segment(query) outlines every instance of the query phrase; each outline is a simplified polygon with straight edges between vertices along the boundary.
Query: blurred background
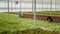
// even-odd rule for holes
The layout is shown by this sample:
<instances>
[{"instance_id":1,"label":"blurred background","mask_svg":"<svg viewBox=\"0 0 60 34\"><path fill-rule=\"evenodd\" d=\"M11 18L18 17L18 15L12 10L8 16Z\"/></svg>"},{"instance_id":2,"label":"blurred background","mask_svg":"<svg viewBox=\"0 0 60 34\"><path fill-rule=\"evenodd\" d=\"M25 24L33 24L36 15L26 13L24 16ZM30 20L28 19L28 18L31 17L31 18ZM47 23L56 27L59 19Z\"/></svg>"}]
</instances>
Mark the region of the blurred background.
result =
<instances>
[{"instance_id":1,"label":"blurred background","mask_svg":"<svg viewBox=\"0 0 60 34\"><path fill-rule=\"evenodd\" d=\"M32 9L33 3L32 5L33 1L32 3L33 0L9 0L9 10L11 12L19 12L20 10L20 4L21 6L21 10L22 12L26 12L29 11L27 12L32 11ZM51 4L51 0L36 0L36 11L43 11L41 10L46 11L50 11L51 6L52 6L52 11L58 11L56 10L60 11L60 1L59 3L60 0L52 0L52 4ZM8 0L0 0L0 12L9 12L7 11L8 7L8 1L7 3ZM16 4L16 1L18 1L18 4ZM20 3L21 1L21 5Z\"/></svg>"}]
</instances>

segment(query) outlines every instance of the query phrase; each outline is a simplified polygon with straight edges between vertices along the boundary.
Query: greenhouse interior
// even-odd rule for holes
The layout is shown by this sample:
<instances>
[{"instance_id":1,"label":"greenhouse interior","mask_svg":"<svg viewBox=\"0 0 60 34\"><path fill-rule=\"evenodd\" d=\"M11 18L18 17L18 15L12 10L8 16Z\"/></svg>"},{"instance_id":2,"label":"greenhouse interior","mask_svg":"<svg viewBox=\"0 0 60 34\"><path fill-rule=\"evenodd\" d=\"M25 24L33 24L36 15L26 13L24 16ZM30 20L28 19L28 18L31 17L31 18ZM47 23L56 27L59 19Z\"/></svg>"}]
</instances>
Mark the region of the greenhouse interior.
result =
<instances>
[{"instance_id":1,"label":"greenhouse interior","mask_svg":"<svg viewBox=\"0 0 60 34\"><path fill-rule=\"evenodd\" d=\"M60 0L0 0L0 34L60 34Z\"/></svg>"}]
</instances>

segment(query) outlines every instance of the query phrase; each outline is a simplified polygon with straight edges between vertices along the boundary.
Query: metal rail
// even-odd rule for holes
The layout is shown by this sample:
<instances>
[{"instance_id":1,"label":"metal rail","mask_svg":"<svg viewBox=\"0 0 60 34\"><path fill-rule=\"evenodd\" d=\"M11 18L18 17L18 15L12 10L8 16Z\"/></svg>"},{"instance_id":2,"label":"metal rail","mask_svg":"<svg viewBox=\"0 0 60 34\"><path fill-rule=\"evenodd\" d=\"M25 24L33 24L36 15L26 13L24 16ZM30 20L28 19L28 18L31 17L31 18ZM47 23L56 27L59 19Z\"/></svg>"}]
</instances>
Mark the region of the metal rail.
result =
<instances>
[{"instance_id":1,"label":"metal rail","mask_svg":"<svg viewBox=\"0 0 60 34\"><path fill-rule=\"evenodd\" d=\"M32 3L32 1L21 1L21 3ZM44 4L51 4L48 2L44 2ZM41 2L37 2L35 3L42 4L42 2ZM52 4L55 4L56 2L54 3L53 1ZM13 4L15 1L12 1ZM57 3L57 4L58 4L59 3Z\"/></svg>"},{"instance_id":2,"label":"metal rail","mask_svg":"<svg viewBox=\"0 0 60 34\"><path fill-rule=\"evenodd\" d=\"M33 9L31 8L21 8L22 9ZM8 8L0 8L1 9L8 9ZM19 8L12 8L13 9L21 9ZM45 9L51 9L49 8L42 8ZM41 8L35 8L38 9L43 9ZM52 9L56 9L55 8L52 8ZM58 9L60 8L56 8L57 9ZM10 7L9 10L10 9L11 9Z\"/></svg>"}]
</instances>

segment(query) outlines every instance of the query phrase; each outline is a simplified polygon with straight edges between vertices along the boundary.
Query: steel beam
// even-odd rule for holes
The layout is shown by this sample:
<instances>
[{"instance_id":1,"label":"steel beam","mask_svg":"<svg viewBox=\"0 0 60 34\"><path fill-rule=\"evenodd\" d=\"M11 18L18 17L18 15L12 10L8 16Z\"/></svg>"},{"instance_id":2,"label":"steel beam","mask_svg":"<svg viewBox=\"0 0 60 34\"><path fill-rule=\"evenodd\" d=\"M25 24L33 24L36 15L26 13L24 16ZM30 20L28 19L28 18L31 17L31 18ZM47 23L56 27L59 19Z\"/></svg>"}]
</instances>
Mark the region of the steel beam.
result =
<instances>
[{"instance_id":1,"label":"steel beam","mask_svg":"<svg viewBox=\"0 0 60 34\"><path fill-rule=\"evenodd\" d=\"M36 26L36 0L34 0L34 26Z\"/></svg>"}]
</instances>

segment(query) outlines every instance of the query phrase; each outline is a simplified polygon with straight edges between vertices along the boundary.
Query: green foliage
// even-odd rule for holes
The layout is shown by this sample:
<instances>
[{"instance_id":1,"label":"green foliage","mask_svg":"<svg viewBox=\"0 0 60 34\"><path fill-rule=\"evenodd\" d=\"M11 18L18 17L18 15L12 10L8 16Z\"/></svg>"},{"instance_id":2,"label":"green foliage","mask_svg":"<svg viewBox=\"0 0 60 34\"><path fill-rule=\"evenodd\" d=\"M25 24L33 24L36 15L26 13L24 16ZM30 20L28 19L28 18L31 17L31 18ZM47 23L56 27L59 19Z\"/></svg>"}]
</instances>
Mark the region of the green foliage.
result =
<instances>
[{"instance_id":1,"label":"green foliage","mask_svg":"<svg viewBox=\"0 0 60 34\"><path fill-rule=\"evenodd\" d=\"M0 34L22 34L23 33L23 34L35 34L36 33L36 34L52 34L53 33L54 34L55 32L59 32L60 33L60 25L56 24L56 23L50 23L46 21L36 20L37 23L36 23L36 27L34 27L34 23L33 22L35 21L31 19L26 19L26 18L20 18L16 15L15 14L9 14L9 15L7 13L0 13ZM46 27L52 27L52 28L50 28L52 31L49 31L49 30L46 31L46 30L43 30L43 29L38 29L38 26L40 26L40 27L44 27L45 29ZM9 16L9 19L8 16ZM53 31L54 30L54 31ZM54 33L53 33L54 32Z\"/></svg>"}]
</instances>

